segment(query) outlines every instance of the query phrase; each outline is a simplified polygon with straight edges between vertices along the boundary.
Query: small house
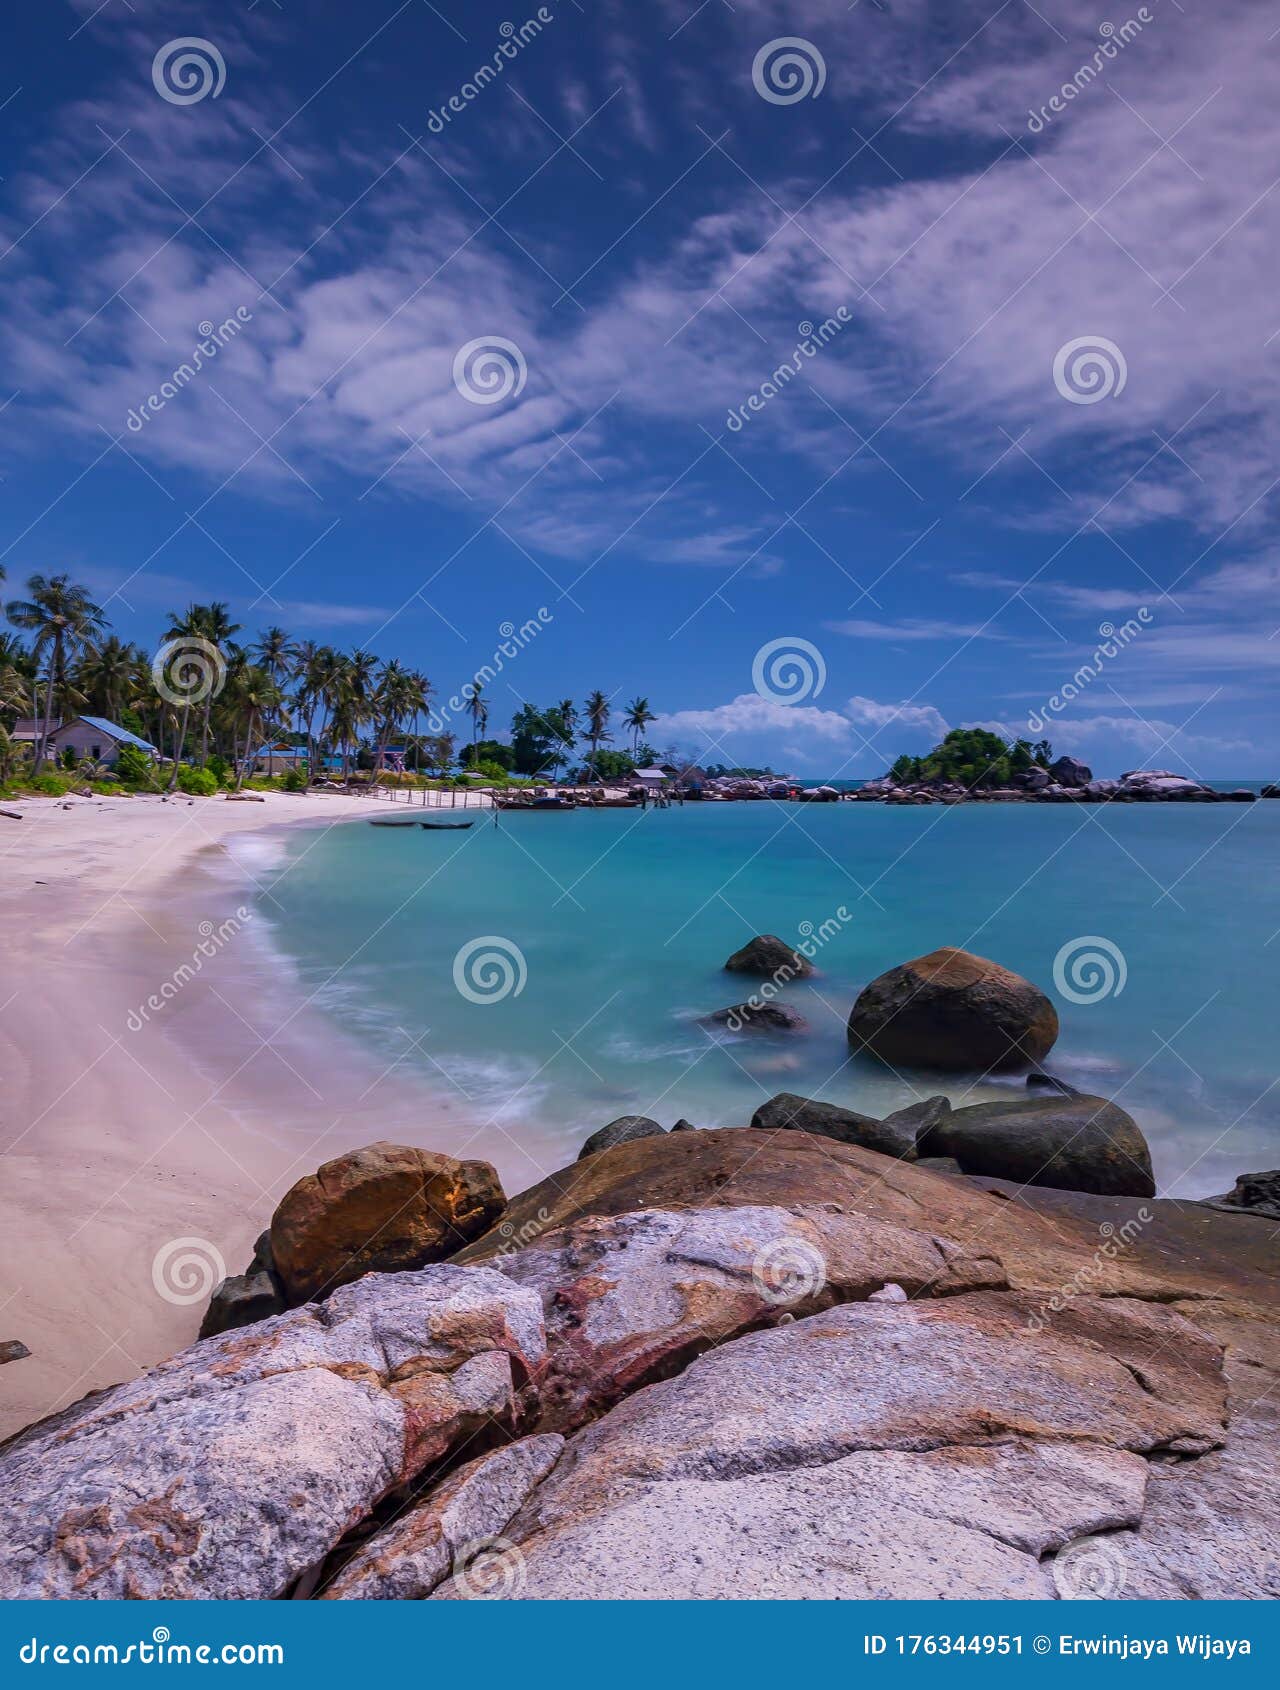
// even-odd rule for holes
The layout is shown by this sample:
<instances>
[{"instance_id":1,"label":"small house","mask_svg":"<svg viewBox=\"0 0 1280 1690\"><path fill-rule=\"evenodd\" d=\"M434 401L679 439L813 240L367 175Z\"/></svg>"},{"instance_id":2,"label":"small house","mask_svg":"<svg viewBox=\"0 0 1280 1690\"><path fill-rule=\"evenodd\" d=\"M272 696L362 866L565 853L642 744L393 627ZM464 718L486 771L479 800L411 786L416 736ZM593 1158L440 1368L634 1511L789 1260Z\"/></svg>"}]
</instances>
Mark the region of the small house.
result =
<instances>
[{"instance_id":1,"label":"small house","mask_svg":"<svg viewBox=\"0 0 1280 1690\"><path fill-rule=\"evenodd\" d=\"M251 772L255 775L274 777L282 775L295 768L301 770L306 768L309 760L307 748L280 744L262 746L251 758Z\"/></svg>"},{"instance_id":2,"label":"small house","mask_svg":"<svg viewBox=\"0 0 1280 1690\"><path fill-rule=\"evenodd\" d=\"M82 716L70 719L51 733L48 742L49 754L61 758L68 749L75 754L77 761L86 758L108 767L114 766L124 746L129 745L138 748L154 759L158 754L157 748L128 730L103 718Z\"/></svg>"},{"instance_id":3,"label":"small house","mask_svg":"<svg viewBox=\"0 0 1280 1690\"><path fill-rule=\"evenodd\" d=\"M35 744L44 737L45 729L43 717L29 718L18 717L10 734L10 741L16 744ZM57 720L50 724L50 733L54 732L61 724Z\"/></svg>"}]
</instances>

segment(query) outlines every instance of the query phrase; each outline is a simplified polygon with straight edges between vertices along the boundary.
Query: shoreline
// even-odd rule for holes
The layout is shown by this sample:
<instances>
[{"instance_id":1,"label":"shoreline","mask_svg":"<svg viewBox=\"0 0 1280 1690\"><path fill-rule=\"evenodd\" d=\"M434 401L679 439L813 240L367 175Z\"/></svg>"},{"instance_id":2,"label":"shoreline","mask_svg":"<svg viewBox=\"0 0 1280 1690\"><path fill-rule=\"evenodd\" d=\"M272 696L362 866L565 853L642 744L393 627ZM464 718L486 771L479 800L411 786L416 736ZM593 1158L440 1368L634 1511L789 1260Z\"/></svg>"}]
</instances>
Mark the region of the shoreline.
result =
<instances>
[{"instance_id":1,"label":"shoreline","mask_svg":"<svg viewBox=\"0 0 1280 1690\"><path fill-rule=\"evenodd\" d=\"M234 842L369 817L366 799L271 794L263 805L148 797L23 804L24 821L6 830L0 904L5 959L0 1042L7 1081L0 1190L0 1337L20 1339L32 1357L0 1375L0 1437L102 1385L128 1378L193 1340L213 1282L239 1270L285 1188L338 1150L386 1136L456 1152L461 1124L448 1100L408 1073L372 1058L281 982L281 959L255 936L242 886L252 860Z\"/></svg>"}]
</instances>

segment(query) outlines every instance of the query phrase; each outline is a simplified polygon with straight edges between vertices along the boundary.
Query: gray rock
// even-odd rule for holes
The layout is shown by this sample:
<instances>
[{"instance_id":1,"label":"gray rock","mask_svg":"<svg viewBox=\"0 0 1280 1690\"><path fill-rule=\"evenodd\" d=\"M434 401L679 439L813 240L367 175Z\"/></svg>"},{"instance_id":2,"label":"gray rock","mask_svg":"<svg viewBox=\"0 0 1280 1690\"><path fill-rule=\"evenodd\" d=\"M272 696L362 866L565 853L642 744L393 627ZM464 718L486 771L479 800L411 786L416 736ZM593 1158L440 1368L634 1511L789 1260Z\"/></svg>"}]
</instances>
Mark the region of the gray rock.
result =
<instances>
[{"instance_id":1,"label":"gray rock","mask_svg":"<svg viewBox=\"0 0 1280 1690\"><path fill-rule=\"evenodd\" d=\"M440 1265L402 1274L365 1276L327 1300L196 1344L135 1380L99 1393L26 1430L0 1450L0 1539L11 1547L0 1563L0 1599L66 1597L272 1599L319 1562L379 1501L488 1425L514 1423L514 1386L536 1371L543 1358L544 1334L539 1299L494 1270Z\"/></svg>"},{"instance_id":2,"label":"gray rock","mask_svg":"<svg viewBox=\"0 0 1280 1690\"><path fill-rule=\"evenodd\" d=\"M1098 1097L1082 1094L1068 1098L1054 1096L974 1105L951 1112L928 1134L929 1153L954 1156L965 1172L1041 1186L1106 1195L1149 1197L1155 1194L1148 1144L1133 1119L1116 1105Z\"/></svg>"},{"instance_id":3,"label":"gray rock","mask_svg":"<svg viewBox=\"0 0 1280 1690\"><path fill-rule=\"evenodd\" d=\"M792 1033L802 1031L808 1026L805 1017L785 1004L757 999L721 1009L703 1018L703 1025L723 1027L732 1032Z\"/></svg>"},{"instance_id":4,"label":"gray rock","mask_svg":"<svg viewBox=\"0 0 1280 1690\"><path fill-rule=\"evenodd\" d=\"M936 1172L956 1176L963 1176L964 1172L960 1164L955 1158L939 1156L925 1156L918 1158L916 1166Z\"/></svg>"},{"instance_id":5,"label":"gray rock","mask_svg":"<svg viewBox=\"0 0 1280 1690\"><path fill-rule=\"evenodd\" d=\"M648 1137L665 1136L665 1129L657 1122L647 1117L627 1115L615 1119L589 1136L579 1152L579 1160L617 1145Z\"/></svg>"},{"instance_id":6,"label":"gray rock","mask_svg":"<svg viewBox=\"0 0 1280 1690\"><path fill-rule=\"evenodd\" d=\"M696 1353L765 1322L809 1313L835 1303L865 1299L891 1279L916 1297L936 1297L1005 1284L1004 1269L982 1248L947 1242L922 1231L860 1215L829 1212L816 1193L813 1205L793 1208L749 1206L716 1209L660 1210L585 1219L499 1260L500 1271L542 1298L549 1353L541 1378L537 1429L570 1432L654 1378L665 1378Z\"/></svg>"},{"instance_id":7,"label":"gray rock","mask_svg":"<svg viewBox=\"0 0 1280 1690\"><path fill-rule=\"evenodd\" d=\"M814 972L812 963L776 935L764 934L755 937L728 958L723 967L728 971L745 973L763 977L774 977L781 982L810 975Z\"/></svg>"},{"instance_id":8,"label":"gray rock","mask_svg":"<svg viewBox=\"0 0 1280 1690\"><path fill-rule=\"evenodd\" d=\"M1092 780L1092 771L1083 763L1068 756L1060 756L1050 767L1049 772L1053 780L1065 788L1086 788Z\"/></svg>"},{"instance_id":9,"label":"gray rock","mask_svg":"<svg viewBox=\"0 0 1280 1690\"><path fill-rule=\"evenodd\" d=\"M951 1112L951 1103L945 1095L935 1095L893 1112L884 1117L884 1125L908 1131L917 1145L927 1138L929 1132L943 1117Z\"/></svg>"},{"instance_id":10,"label":"gray rock","mask_svg":"<svg viewBox=\"0 0 1280 1690\"><path fill-rule=\"evenodd\" d=\"M265 1271L260 1270L224 1279L214 1290L199 1330L199 1338L206 1338L255 1323L285 1311L286 1301L278 1281Z\"/></svg>"},{"instance_id":11,"label":"gray rock","mask_svg":"<svg viewBox=\"0 0 1280 1690\"><path fill-rule=\"evenodd\" d=\"M1085 1298L1068 1327L1036 1332L1028 1325L1029 1298L988 1291L927 1302L851 1304L713 1348L676 1377L638 1393L570 1440L555 1470L506 1530L521 1558L520 1594L526 1597L1050 1597L1055 1587L1041 1557L1084 1535L1135 1526L1141 1516L1150 1454L1167 1449L1198 1453L1222 1443L1223 1386L1219 1347L1176 1313L1119 1299ZM468 1593L453 1580L435 1594L451 1600Z\"/></svg>"},{"instance_id":12,"label":"gray rock","mask_svg":"<svg viewBox=\"0 0 1280 1690\"><path fill-rule=\"evenodd\" d=\"M1266 1219L1280 1221L1280 1170L1238 1175L1234 1189L1225 1195L1207 1200L1214 1207L1223 1210L1250 1213Z\"/></svg>"},{"instance_id":13,"label":"gray rock","mask_svg":"<svg viewBox=\"0 0 1280 1690\"><path fill-rule=\"evenodd\" d=\"M695 1131L700 1130L687 1120L682 1118L675 1123L671 1129L672 1133Z\"/></svg>"},{"instance_id":14,"label":"gray rock","mask_svg":"<svg viewBox=\"0 0 1280 1690\"><path fill-rule=\"evenodd\" d=\"M447 1478L424 1499L366 1541L322 1594L325 1599L360 1600L421 1600L498 1536L558 1459L565 1440L553 1433L520 1440L478 1457Z\"/></svg>"},{"instance_id":15,"label":"gray rock","mask_svg":"<svg viewBox=\"0 0 1280 1690\"><path fill-rule=\"evenodd\" d=\"M31 1352L20 1340L0 1341L0 1366L29 1357Z\"/></svg>"},{"instance_id":16,"label":"gray rock","mask_svg":"<svg viewBox=\"0 0 1280 1690\"><path fill-rule=\"evenodd\" d=\"M912 1127L894 1125L824 1101L810 1099L794 1094L780 1093L757 1109L750 1123L752 1128L771 1131L788 1130L804 1131L845 1143L858 1144L886 1155L909 1160L915 1159L916 1133Z\"/></svg>"}]
</instances>

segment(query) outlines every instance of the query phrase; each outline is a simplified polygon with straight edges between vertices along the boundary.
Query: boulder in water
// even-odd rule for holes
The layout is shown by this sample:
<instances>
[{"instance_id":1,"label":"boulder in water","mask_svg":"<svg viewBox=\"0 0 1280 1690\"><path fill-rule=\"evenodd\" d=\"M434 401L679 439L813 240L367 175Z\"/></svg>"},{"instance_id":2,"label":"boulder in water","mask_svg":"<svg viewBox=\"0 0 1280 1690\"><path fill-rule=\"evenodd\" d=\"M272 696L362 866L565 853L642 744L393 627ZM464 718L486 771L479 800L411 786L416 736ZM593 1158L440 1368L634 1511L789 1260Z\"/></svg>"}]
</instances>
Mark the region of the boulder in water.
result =
<instances>
[{"instance_id":1,"label":"boulder in water","mask_svg":"<svg viewBox=\"0 0 1280 1690\"><path fill-rule=\"evenodd\" d=\"M1037 1066L1052 1047L1060 1029L1053 1003L1033 983L992 961L957 948L945 947L893 968L870 983L859 995L848 1022L849 1044L896 1067L988 1073Z\"/></svg>"},{"instance_id":2,"label":"boulder in water","mask_svg":"<svg viewBox=\"0 0 1280 1690\"><path fill-rule=\"evenodd\" d=\"M771 1131L788 1130L808 1132L845 1143L858 1145L900 1159L914 1160L917 1134L908 1126L894 1126L888 1121L870 1117L834 1104L782 1092L757 1109L750 1123L752 1128Z\"/></svg>"},{"instance_id":3,"label":"boulder in water","mask_svg":"<svg viewBox=\"0 0 1280 1690\"><path fill-rule=\"evenodd\" d=\"M728 958L724 965L725 970L765 977L773 977L783 980L811 975L814 971L811 962L775 935L763 934L755 937Z\"/></svg>"},{"instance_id":4,"label":"boulder in water","mask_svg":"<svg viewBox=\"0 0 1280 1690\"><path fill-rule=\"evenodd\" d=\"M955 1157L965 1173L1010 1180L1024 1184L1113 1196L1153 1197L1155 1189L1148 1146L1138 1126L1124 1110L1100 1097L1078 1094L1071 1097L1052 1096L973 1105L950 1112L931 1130L926 1141L929 1154Z\"/></svg>"}]
</instances>

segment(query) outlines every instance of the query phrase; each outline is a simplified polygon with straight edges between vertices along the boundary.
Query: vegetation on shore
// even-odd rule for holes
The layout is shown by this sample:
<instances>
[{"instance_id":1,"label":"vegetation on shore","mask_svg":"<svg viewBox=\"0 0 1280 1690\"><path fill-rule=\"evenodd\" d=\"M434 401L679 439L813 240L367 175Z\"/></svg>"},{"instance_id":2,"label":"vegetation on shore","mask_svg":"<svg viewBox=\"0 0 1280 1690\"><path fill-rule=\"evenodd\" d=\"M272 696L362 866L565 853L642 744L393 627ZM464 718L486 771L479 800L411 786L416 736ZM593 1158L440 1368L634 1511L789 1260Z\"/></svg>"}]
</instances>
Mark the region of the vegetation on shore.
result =
<instances>
[{"instance_id":1,"label":"vegetation on shore","mask_svg":"<svg viewBox=\"0 0 1280 1690\"><path fill-rule=\"evenodd\" d=\"M900 755L889 770L889 777L897 786L947 781L972 789L1006 787L1014 776L1036 767L1048 769L1054 755L1047 739L1034 743L1020 738L1010 744L995 733L979 728L950 730L939 744L923 756Z\"/></svg>"},{"instance_id":2,"label":"vegetation on shore","mask_svg":"<svg viewBox=\"0 0 1280 1690\"><path fill-rule=\"evenodd\" d=\"M612 748L614 711L607 694L597 689L579 706L570 698L545 707L523 704L512 719L509 742L486 738L490 711L479 677L462 688L471 733L463 743L433 703L435 690L427 675L361 649L347 652L294 637L276 625L246 643L225 602L191 606L169 619L156 655L112 633L105 609L67 575L36 575L27 581L27 597L7 603L6 618L19 633L0 632L0 794L62 795L87 790L102 796L149 789L211 795L224 787L304 791L313 779L430 785L470 785L476 776L497 787L568 775L589 779L621 778L658 755L641 737L655 717L646 698L635 698L618 715L630 749ZM113 768L51 753L46 740L57 724L82 715L103 717L157 748L160 762L133 746L124 746ZM265 746L277 747L293 767L269 778L254 777L254 765ZM18 718L36 722L34 741L18 742L12 736Z\"/></svg>"}]
</instances>

